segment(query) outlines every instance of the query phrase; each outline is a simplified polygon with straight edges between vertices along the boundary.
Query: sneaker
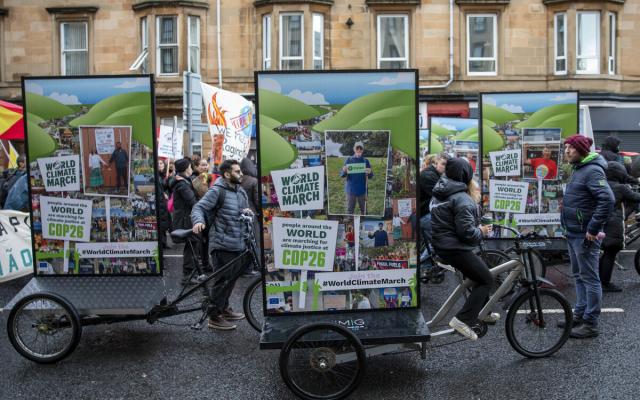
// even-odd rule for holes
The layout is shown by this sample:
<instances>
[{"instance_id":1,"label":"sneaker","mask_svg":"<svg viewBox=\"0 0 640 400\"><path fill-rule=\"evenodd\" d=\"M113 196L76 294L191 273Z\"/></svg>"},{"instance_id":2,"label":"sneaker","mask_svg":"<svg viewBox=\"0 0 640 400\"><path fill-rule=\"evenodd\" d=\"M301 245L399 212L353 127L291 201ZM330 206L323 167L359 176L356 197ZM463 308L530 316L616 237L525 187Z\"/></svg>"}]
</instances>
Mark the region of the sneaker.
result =
<instances>
[{"instance_id":1,"label":"sneaker","mask_svg":"<svg viewBox=\"0 0 640 400\"><path fill-rule=\"evenodd\" d=\"M459 333L472 341L476 341L478 338L477 334L466 324L455 317L449 322L449 326Z\"/></svg>"},{"instance_id":2,"label":"sneaker","mask_svg":"<svg viewBox=\"0 0 640 400\"><path fill-rule=\"evenodd\" d=\"M611 283L607 285L602 285L602 288L603 292L622 292L622 288L612 283Z\"/></svg>"},{"instance_id":3,"label":"sneaker","mask_svg":"<svg viewBox=\"0 0 640 400\"><path fill-rule=\"evenodd\" d=\"M223 330L232 330L237 328L237 325L234 324L225 319L225 318L221 315L217 317L210 317L208 323L208 329Z\"/></svg>"},{"instance_id":4,"label":"sneaker","mask_svg":"<svg viewBox=\"0 0 640 400\"><path fill-rule=\"evenodd\" d=\"M249 270L243 273L242 277L246 278L250 278L255 277L260 275L260 272L256 270L252 269L253 270Z\"/></svg>"},{"instance_id":5,"label":"sneaker","mask_svg":"<svg viewBox=\"0 0 640 400\"><path fill-rule=\"evenodd\" d=\"M590 338L594 338L599 335L599 331L596 325L591 323L585 322L577 327L573 328L569 336L570 338L583 339Z\"/></svg>"},{"instance_id":6,"label":"sneaker","mask_svg":"<svg viewBox=\"0 0 640 400\"><path fill-rule=\"evenodd\" d=\"M228 310L223 311L222 316L225 320L230 321L236 321L241 320L245 318L245 316L243 313L239 313L235 312L230 308L226 309Z\"/></svg>"},{"instance_id":7,"label":"sneaker","mask_svg":"<svg viewBox=\"0 0 640 400\"><path fill-rule=\"evenodd\" d=\"M584 323L584 320L581 318L576 318L574 317L572 321L571 326L572 328L576 328L580 326ZM557 323L557 327L563 329L566 327L565 321L560 321Z\"/></svg>"},{"instance_id":8,"label":"sneaker","mask_svg":"<svg viewBox=\"0 0 640 400\"><path fill-rule=\"evenodd\" d=\"M488 324L495 324L500 320L501 316L499 313L495 312L492 312L485 317L484 317L482 321Z\"/></svg>"}]
</instances>

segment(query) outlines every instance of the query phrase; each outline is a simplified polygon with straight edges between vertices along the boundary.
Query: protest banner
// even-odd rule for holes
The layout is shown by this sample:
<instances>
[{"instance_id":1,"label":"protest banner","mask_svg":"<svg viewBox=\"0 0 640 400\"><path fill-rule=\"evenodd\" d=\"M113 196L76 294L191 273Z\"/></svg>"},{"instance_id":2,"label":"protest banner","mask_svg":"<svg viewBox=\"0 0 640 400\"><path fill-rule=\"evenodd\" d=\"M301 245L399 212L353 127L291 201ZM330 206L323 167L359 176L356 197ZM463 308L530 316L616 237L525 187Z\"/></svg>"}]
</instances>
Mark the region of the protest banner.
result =
<instances>
[{"instance_id":1,"label":"protest banner","mask_svg":"<svg viewBox=\"0 0 640 400\"><path fill-rule=\"evenodd\" d=\"M113 128L101 128L95 130L95 140L96 150L98 154L111 154L115 149L115 137Z\"/></svg>"},{"instance_id":2,"label":"protest banner","mask_svg":"<svg viewBox=\"0 0 640 400\"><path fill-rule=\"evenodd\" d=\"M505 151L497 151L489 153L494 176L498 177L515 176L520 176L521 172L521 154L519 150L509 150Z\"/></svg>"},{"instance_id":3,"label":"protest banner","mask_svg":"<svg viewBox=\"0 0 640 400\"><path fill-rule=\"evenodd\" d=\"M87 242L90 240L90 233L92 206L92 200L79 200L75 199L40 196L40 203L43 238L50 239L69 240Z\"/></svg>"},{"instance_id":4,"label":"protest banner","mask_svg":"<svg viewBox=\"0 0 640 400\"><path fill-rule=\"evenodd\" d=\"M245 157L249 151L254 121L253 103L236 93L217 88L201 82L203 100L210 132L214 146L212 150L214 164L218 164L224 159L231 159L240 160Z\"/></svg>"},{"instance_id":5,"label":"protest banner","mask_svg":"<svg viewBox=\"0 0 640 400\"><path fill-rule=\"evenodd\" d=\"M33 273L33 260L31 246L31 236L29 222L29 214L21 212L8 210L0 211L0 283L21 277L26 276Z\"/></svg>"},{"instance_id":6,"label":"protest banner","mask_svg":"<svg viewBox=\"0 0 640 400\"><path fill-rule=\"evenodd\" d=\"M316 282L320 287L320 291L333 291L357 289L397 287L407 287L412 286L412 281L415 279L415 269L395 269L393 270L377 270L365 271L343 272L334 272L320 273L316 274Z\"/></svg>"},{"instance_id":7,"label":"protest banner","mask_svg":"<svg viewBox=\"0 0 640 400\"><path fill-rule=\"evenodd\" d=\"M338 221L329 221L289 218L273 217L274 262L277 269L290 269L314 271L332 271L334 259L338 226Z\"/></svg>"},{"instance_id":8,"label":"protest banner","mask_svg":"<svg viewBox=\"0 0 640 400\"><path fill-rule=\"evenodd\" d=\"M517 226L526 226L549 225L558 225L561 223L560 218L560 213L549 213L545 214L516 214L514 217Z\"/></svg>"},{"instance_id":9,"label":"protest banner","mask_svg":"<svg viewBox=\"0 0 640 400\"><path fill-rule=\"evenodd\" d=\"M493 211L524 213L526 205L529 183L527 182L520 182L496 180L490 180L490 210Z\"/></svg>"},{"instance_id":10,"label":"protest banner","mask_svg":"<svg viewBox=\"0 0 640 400\"><path fill-rule=\"evenodd\" d=\"M409 264L407 260L387 260L375 259L371 261L374 267L381 270L390 269L405 269L409 268Z\"/></svg>"},{"instance_id":11,"label":"protest banner","mask_svg":"<svg viewBox=\"0 0 640 400\"><path fill-rule=\"evenodd\" d=\"M398 202L398 213L399 217L410 217L412 213L412 199L399 199Z\"/></svg>"},{"instance_id":12,"label":"protest banner","mask_svg":"<svg viewBox=\"0 0 640 400\"><path fill-rule=\"evenodd\" d=\"M158 156L175 160L183 158L183 143L184 129L180 128L176 128L175 133L173 127L173 126L161 125L159 129L158 152Z\"/></svg>"},{"instance_id":13,"label":"protest banner","mask_svg":"<svg viewBox=\"0 0 640 400\"><path fill-rule=\"evenodd\" d=\"M297 169L272 171L271 174L276 191L280 208L283 211L316 210L324 208L324 168L321 166Z\"/></svg>"},{"instance_id":14,"label":"protest banner","mask_svg":"<svg viewBox=\"0 0 640 400\"><path fill-rule=\"evenodd\" d=\"M38 165L40 169L45 189L47 192L68 191L80 191L80 157L77 155L69 155L71 156L49 157L38 159Z\"/></svg>"},{"instance_id":15,"label":"protest banner","mask_svg":"<svg viewBox=\"0 0 640 400\"><path fill-rule=\"evenodd\" d=\"M155 249L158 247L152 242L126 242L122 243L81 243L77 244L76 248L79 258L140 258L153 257Z\"/></svg>"}]
</instances>

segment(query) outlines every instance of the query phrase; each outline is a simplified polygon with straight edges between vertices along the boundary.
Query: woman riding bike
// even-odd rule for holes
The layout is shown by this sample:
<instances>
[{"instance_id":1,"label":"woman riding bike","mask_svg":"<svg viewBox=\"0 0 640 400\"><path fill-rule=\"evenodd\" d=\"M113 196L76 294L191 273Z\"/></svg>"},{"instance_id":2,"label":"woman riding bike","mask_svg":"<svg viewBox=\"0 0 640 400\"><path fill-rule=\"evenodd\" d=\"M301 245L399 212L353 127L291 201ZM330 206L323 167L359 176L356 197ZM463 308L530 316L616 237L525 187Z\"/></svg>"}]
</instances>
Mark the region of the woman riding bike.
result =
<instances>
[{"instance_id":1,"label":"woman riding bike","mask_svg":"<svg viewBox=\"0 0 640 400\"><path fill-rule=\"evenodd\" d=\"M469 162L460 158L454 158L447 161L445 172L434 188L431 206L432 230L432 243L436 253L447 263L464 274L467 279L477 282L462 308L448 325L464 336L472 340L477 340L477 334L470 328L477 323L477 316L487 300L494 281L489 269L481 258L473 253L481 241L491 230L491 225L479 226L478 203L480 199L480 193L477 185L473 180L473 170ZM493 313L486 318L490 320L484 322L494 322L499 318L499 314Z\"/></svg>"}]
</instances>

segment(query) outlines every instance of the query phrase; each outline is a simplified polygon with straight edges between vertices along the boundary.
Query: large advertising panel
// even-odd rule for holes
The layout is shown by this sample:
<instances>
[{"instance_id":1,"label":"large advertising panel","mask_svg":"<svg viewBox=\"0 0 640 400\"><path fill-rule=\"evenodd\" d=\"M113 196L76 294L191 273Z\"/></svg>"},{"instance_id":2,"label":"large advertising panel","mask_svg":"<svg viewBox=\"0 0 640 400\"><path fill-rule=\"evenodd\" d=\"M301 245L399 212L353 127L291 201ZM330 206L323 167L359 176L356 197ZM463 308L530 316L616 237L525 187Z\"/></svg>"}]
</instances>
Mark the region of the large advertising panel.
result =
<instances>
[{"instance_id":1,"label":"large advertising panel","mask_svg":"<svg viewBox=\"0 0 640 400\"><path fill-rule=\"evenodd\" d=\"M491 215L496 223L510 226L525 234L533 232L543 238L561 238L563 234L560 223L560 210L562 202L564 187L571 173L571 167L564 159L563 143L566 138L578 132L578 92L561 92L481 93L482 181L482 204L484 213ZM506 231L495 231L497 237Z\"/></svg>"},{"instance_id":2,"label":"large advertising panel","mask_svg":"<svg viewBox=\"0 0 640 400\"><path fill-rule=\"evenodd\" d=\"M153 85L151 76L130 76L88 77L31 77L23 79L23 96L25 103L26 138L31 206L32 237L36 275L156 275L161 273L161 260L156 216L155 151Z\"/></svg>"},{"instance_id":3,"label":"large advertising panel","mask_svg":"<svg viewBox=\"0 0 640 400\"><path fill-rule=\"evenodd\" d=\"M265 311L267 315L308 312L414 308L419 306L419 290L417 277L416 179L418 163L417 72L413 70L391 71L256 73L258 135L263 215L262 250L266 267L265 282Z\"/></svg>"}]
</instances>

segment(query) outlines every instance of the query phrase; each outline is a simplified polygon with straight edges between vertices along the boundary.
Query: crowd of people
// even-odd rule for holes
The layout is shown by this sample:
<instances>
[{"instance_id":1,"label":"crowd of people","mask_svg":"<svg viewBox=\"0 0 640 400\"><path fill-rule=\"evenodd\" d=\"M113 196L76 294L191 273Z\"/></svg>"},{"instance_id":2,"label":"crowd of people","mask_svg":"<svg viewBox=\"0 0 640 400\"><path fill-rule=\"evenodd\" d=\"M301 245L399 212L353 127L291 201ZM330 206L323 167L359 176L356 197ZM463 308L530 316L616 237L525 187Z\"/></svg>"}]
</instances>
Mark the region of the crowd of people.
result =
<instances>
[{"instance_id":1,"label":"crowd of people","mask_svg":"<svg viewBox=\"0 0 640 400\"><path fill-rule=\"evenodd\" d=\"M630 163L620 155L620 141L612 136L606 139L599 154L590 150L594 140L577 134L565 139L563 154L572 167L572 174L567 184L562 206L561 221L567 243L572 274L575 281L576 300L570 337L584 339L599 336L599 321L603 292L616 292L622 289L610 281L616 256L624 245L625 220L640 202L640 194L633 191L628 184L637 184L638 180L629 174ZM449 158L447 154L427 155L421 171L419 185L421 204L421 227L423 236L442 260L462 272L465 277L474 281L475 285L463 306L450 322L450 326L465 337L474 340L478 338L472 327L478 323L477 318L494 285L494 280L487 266L476 251L482 239L490 234L493 225L482 225L480 217L480 191L473 177L473 167L464 158ZM499 313L492 313L485 317L485 322L494 322L500 318Z\"/></svg>"}]
</instances>

